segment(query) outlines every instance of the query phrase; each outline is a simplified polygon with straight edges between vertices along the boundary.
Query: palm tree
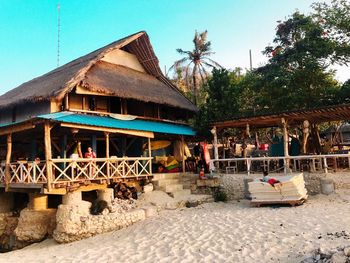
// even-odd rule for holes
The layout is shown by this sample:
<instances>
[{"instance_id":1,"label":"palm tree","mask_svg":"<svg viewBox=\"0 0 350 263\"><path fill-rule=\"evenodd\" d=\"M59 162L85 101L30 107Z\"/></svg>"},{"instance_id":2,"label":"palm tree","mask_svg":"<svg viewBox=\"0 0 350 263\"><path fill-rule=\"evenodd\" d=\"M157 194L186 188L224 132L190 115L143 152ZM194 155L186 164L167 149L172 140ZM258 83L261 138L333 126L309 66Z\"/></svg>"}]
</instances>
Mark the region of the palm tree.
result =
<instances>
[{"instance_id":1,"label":"palm tree","mask_svg":"<svg viewBox=\"0 0 350 263\"><path fill-rule=\"evenodd\" d=\"M208 76L207 68L214 68L218 67L222 68L218 63L208 57L215 53L211 51L211 42L207 40L207 30L199 34L195 30L195 35L193 41L194 45L194 49L191 51L185 51L179 48L177 51L180 55L186 55L181 59L177 61L173 64L169 70L173 69L176 71L179 69L183 69L184 73L183 74L188 87L191 81L194 99L195 106L198 102L198 93L200 85Z\"/></svg>"}]
</instances>

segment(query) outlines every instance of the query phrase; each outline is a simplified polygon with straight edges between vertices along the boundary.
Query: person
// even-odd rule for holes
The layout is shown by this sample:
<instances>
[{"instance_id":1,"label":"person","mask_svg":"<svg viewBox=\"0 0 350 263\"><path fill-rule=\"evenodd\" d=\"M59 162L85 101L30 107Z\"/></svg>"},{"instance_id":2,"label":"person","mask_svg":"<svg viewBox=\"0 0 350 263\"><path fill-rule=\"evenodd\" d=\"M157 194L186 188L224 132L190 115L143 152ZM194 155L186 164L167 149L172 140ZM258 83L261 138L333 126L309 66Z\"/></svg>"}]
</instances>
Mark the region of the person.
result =
<instances>
[{"instance_id":1,"label":"person","mask_svg":"<svg viewBox=\"0 0 350 263\"><path fill-rule=\"evenodd\" d=\"M87 151L84 156L86 158L96 158L96 154L95 153L92 149L91 147L88 147Z\"/></svg>"},{"instance_id":2,"label":"person","mask_svg":"<svg viewBox=\"0 0 350 263\"><path fill-rule=\"evenodd\" d=\"M277 184L281 184L282 186L282 183L278 180L269 176L268 177L268 172L265 170L263 173L263 178L260 180L263 182L269 183L270 185L274 187L276 183Z\"/></svg>"},{"instance_id":3,"label":"person","mask_svg":"<svg viewBox=\"0 0 350 263\"><path fill-rule=\"evenodd\" d=\"M94 159L96 158L96 154L95 153L92 149L91 147L88 147L87 151L84 156L86 158L90 159ZM86 165L89 167L89 176L92 176L95 172L95 166L96 166L95 162L90 162Z\"/></svg>"}]
</instances>

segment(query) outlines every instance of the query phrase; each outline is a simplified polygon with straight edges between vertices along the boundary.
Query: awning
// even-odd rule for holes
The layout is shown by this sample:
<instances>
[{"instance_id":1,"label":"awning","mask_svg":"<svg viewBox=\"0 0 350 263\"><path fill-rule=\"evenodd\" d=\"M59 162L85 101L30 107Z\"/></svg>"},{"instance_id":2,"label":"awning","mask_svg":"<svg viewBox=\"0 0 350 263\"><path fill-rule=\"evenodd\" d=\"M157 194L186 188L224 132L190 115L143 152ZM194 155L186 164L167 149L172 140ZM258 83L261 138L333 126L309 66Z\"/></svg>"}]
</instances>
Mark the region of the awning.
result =
<instances>
[{"instance_id":1,"label":"awning","mask_svg":"<svg viewBox=\"0 0 350 263\"><path fill-rule=\"evenodd\" d=\"M100 116L83 114L71 112L59 112L57 113L47 114L38 116L38 118L52 120L61 123L61 126L68 127L72 127L99 130L104 131L98 127L101 127L107 129L111 129L110 132L117 132L131 134L136 136L151 137L151 133L156 133L171 134L193 136L197 133L190 127L185 125L172 123L146 120L138 119L124 120L113 118L109 116Z\"/></svg>"}]
</instances>

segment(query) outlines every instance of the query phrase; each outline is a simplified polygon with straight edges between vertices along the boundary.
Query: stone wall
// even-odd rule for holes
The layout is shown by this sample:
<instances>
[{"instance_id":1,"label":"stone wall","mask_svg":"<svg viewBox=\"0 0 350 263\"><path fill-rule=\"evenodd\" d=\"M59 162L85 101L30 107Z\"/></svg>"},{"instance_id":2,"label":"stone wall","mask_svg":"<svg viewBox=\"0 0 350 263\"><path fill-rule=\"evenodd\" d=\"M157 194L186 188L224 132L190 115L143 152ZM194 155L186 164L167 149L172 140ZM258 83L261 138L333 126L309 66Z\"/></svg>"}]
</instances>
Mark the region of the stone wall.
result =
<instances>
[{"instance_id":1,"label":"stone wall","mask_svg":"<svg viewBox=\"0 0 350 263\"><path fill-rule=\"evenodd\" d=\"M335 189L350 189L350 173L342 172L336 173L327 173L329 174L321 173L304 173L305 185L309 195L321 194L321 189L320 180L325 178L333 180L335 185ZM248 176L247 174L222 174L220 177L221 186L227 195L229 200L236 200L244 198L244 179L250 179L262 178L262 174L252 174ZM277 176L282 174L271 174L271 176Z\"/></svg>"},{"instance_id":2,"label":"stone wall","mask_svg":"<svg viewBox=\"0 0 350 263\"><path fill-rule=\"evenodd\" d=\"M120 203L124 200L112 202L108 207L109 208L104 209L101 215L91 215L90 212L91 203L86 201L81 201L81 195L79 192L75 192L63 199L63 204L58 207L56 218L56 228L54 231L53 238L60 243L65 243L79 240L99 234L123 228L146 218L146 213L144 209L136 209L126 203ZM105 196L109 196L107 192Z\"/></svg>"},{"instance_id":3,"label":"stone wall","mask_svg":"<svg viewBox=\"0 0 350 263\"><path fill-rule=\"evenodd\" d=\"M21 211L17 227L14 232L16 236L19 241L23 241L31 243L40 241L48 236L52 236L53 231L55 227L56 217L56 209L51 209L33 210L29 208L26 208Z\"/></svg>"}]
</instances>

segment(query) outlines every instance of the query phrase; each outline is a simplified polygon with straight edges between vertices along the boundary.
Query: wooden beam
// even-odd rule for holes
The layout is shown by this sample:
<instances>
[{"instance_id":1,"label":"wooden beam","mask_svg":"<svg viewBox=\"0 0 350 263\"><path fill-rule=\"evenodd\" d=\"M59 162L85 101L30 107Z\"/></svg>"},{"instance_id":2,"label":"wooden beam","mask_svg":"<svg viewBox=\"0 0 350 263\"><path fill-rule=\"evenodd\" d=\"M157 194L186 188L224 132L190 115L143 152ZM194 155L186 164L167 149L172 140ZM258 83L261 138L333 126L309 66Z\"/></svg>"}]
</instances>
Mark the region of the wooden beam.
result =
<instances>
[{"instance_id":1,"label":"wooden beam","mask_svg":"<svg viewBox=\"0 0 350 263\"><path fill-rule=\"evenodd\" d=\"M154 133L152 132L143 131L133 130L120 129L114 128L106 128L102 127L85 125L77 124L61 123L61 126L64 127L74 128L90 130L103 132L116 133L126 134L136 136L150 138L154 138Z\"/></svg>"},{"instance_id":2,"label":"wooden beam","mask_svg":"<svg viewBox=\"0 0 350 263\"><path fill-rule=\"evenodd\" d=\"M115 149L115 150L120 151L118 146L117 145L114 141L115 140L110 140L110 141L112 145Z\"/></svg>"},{"instance_id":3,"label":"wooden beam","mask_svg":"<svg viewBox=\"0 0 350 263\"><path fill-rule=\"evenodd\" d=\"M10 166L12 150L12 135L11 133L7 135L7 149L5 167L5 191L8 191L9 187L9 185L11 177L10 170Z\"/></svg>"},{"instance_id":4,"label":"wooden beam","mask_svg":"<svg viewBox=\"0 0 350 263\"><path fill-rule=\"evenodd\" d=\"M15 125L11 125L8 127L0 128L0 136L12 133L14 133L26 130L36 128L34 127L36 126L31 123L24 123L22 124Z\"/></svg>"},{"instance_id":5,"label":"wooden beam","mask_svg":"<svg viewBox=\"0 0 350 263\"><path fill-rule=\"evenodd\" d=\"M61 151L60 147L56 144L54 140L51 140L51 142L54 147L58 153L61 153Z\"/></svg>"},{"instance_id":6,"label":"wooden beam","mask_svg":"<svg viewBox=\"0 0 350 263\"><path fill-rule=\"evenodd\" d=\"M45 122L44 125L44 136L45 152L46 166L47 184L47 189L50 193L51 189L51 184L53 180L52 175L52 166L51 161L52 157L51 142L50 130L51 130L50 124L49 122Z\"/></svg>"},{"instance_id":7,"label":"wooden beam","mask_svg":"<svg viewBox=\"0 0 350 263\"><path fill-rule=\"evenodd\" d=\"M136 140L136 138L132 138L132 139L128 144L126 147L126 151L130 150L129 149Z\"/></svg>"}]
</instances>

